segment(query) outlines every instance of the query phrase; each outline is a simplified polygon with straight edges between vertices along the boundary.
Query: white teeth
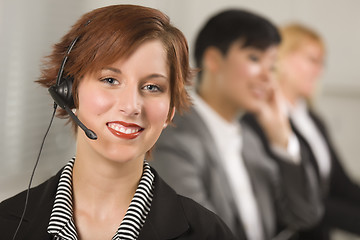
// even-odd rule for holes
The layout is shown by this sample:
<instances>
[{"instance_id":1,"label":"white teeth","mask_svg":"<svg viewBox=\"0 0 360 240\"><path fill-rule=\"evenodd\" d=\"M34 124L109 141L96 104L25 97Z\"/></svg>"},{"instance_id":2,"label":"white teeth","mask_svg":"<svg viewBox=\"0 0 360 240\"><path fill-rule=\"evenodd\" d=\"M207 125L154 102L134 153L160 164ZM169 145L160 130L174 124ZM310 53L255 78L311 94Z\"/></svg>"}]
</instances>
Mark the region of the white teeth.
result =
<instances>
[{"instance_id":1,"label":"white teeth","mask_svg":"<svg viewBox=\"0 0 360 240\"><path fill-rule=\"evenodd\" d=\"M119 132L126 134L130 134L140 131L140 128L126 128L122 126L118 126L120 125L113 123L111 123L107 125L109 126L109 127Z\"/></svg>"}]
</instances>

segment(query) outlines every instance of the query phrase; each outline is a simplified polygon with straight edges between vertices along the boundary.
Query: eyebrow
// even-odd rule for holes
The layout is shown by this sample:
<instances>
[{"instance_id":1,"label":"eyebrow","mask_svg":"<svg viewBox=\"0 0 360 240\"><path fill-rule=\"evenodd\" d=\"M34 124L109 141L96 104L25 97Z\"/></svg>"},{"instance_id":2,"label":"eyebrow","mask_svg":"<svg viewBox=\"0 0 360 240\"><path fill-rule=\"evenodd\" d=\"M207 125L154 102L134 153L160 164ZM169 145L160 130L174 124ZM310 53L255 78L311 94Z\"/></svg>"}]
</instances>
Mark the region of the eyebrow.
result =
<instances>
[{"instance_id":1,"label":"eyebrow","mask_svg":"<svg viewBox=\"0 0 360 240\"><path fill-rule=\"evenodd\" d=\"M103 70L109 70L116 73L121 73L121 71L119 69L111 67L105 67L107 68L103 68Z\"/></svg>"},{"instance_id":2,"label":"eyebrow","mask_svg":"<svg viewBox=\"0 0 360 240\"><path fill-rule=\"evenodd\" d=\"M168 77L164 75L155 73L154 74L150 74L150 75L145 77L144 79L160 78L168 79ZM103 70L107 70L117 73L121 74L122 73L120 69L115 68L111 67L107 67L103 68Z\"/></svg>"},{"instance_id":3,"label":"eyebrow","mask_svg":"<svg viewBox=\"0 0 360 240\"><path fill-rule=\"evenodd\" d=\"M158 74L154 73L156 74L152 74L150 75L145 77L145 79L160 78L168 79L168 77L161 74Z\"/></svg>"}]
</instances>

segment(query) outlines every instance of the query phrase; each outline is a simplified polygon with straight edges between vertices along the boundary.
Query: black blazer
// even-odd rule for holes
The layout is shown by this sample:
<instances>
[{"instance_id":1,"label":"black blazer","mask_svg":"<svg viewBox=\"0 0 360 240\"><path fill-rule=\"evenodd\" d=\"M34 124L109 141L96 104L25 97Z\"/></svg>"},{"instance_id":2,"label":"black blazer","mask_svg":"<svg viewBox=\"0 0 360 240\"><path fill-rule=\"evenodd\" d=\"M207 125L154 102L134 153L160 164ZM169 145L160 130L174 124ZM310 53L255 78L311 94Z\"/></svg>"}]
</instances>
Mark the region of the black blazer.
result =
<instances>
[{"instance_id":1,"label":"black blazer","mask_svg":"<svg viewBox=\"0 0 360 240\"><path fill-rule=\"evenodd\" d=\"M190 199L179 195L161 179L154 169L151 169L155 176L155 186L151 209L148 215L138 238L139 240L148 239L154 240L171 239L190 239L188 240L211 239L217 240L222 239L234 239L232 233L219 217ZM51 235L47 233L47 229L61 171L59 171L56 175L40 185L31 189L29 197L28 205L24 220L17 235L17 239L28 239L39 240L54 239ZM0 239L12 239L13 235L21 217L25 200L26 193L25 191L17 195L0 203Z\"/></svg>"},{"instance_id":2,"label":"black blazer","mask_svg":"<svg viewBox=\"0 0 360 240\"><path fill-rule=\"evenodd\" d=\"M309 114L312 119L324 138L330 152L331 160L331 170L329 180L325 181L320 177L319 167L312 149L307 141L296 127L292 123L292 128L299 140L302 150L308 153L307 155L310 163L316 171L322 193L323 203L325 210L323 217L317 225L299 234L299 239L314 240L325 240L330 239L330 233L331 229L337 228L360 235L360 187L351 180L342 166L340 158L331 140L324 123L314 112L310 111ZM268 141L263 131L253 115L247 113L242 120L248 123L257 133L261 138L268 151L270 151Z\"/></svg>"},{"instance_id":3,"label":"black blazer","mask_svg":"<svg viewBox=\"0 0 360 240\"><path fill-rule=\"evenodd\" d=\"M312 158L312 163L318 174L319 180L322 184L324 195L325 215L320 225L313 229L318 236L311 239L320 239L319 236L323 239L329 239L329 231L333 228L337 228L360 235L360 187L352 180L350 178L342 165L340 157L334 145L331 140L325 125L319 116L312 111L309 111L309 115L313 120L316 126L324 138L330 154L331 160L331 172L328 181L323 181L320 176L318 165L309 145L299 131L294 127L295 130L298 137L302 138L303 142L307 143L305 146L309 148Z\"/></svg>"}]
</instances>

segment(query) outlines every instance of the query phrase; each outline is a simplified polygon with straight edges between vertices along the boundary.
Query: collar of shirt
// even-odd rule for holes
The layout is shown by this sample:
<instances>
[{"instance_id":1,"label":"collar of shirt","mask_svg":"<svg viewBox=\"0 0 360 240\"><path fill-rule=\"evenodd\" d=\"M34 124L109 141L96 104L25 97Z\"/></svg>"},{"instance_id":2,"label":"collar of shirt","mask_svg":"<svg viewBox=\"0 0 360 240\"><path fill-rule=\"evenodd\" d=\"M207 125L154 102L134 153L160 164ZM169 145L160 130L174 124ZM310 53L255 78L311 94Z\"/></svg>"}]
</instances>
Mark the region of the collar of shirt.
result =
<instances>
[{"instance_id":1,"label":"collar of shirt","mask_svg":"<svg viewBox=\"0 0 360 240\"><path fill-rule=\"evenodd\" d=\"M202 117L204 121L215 141L217 146L220 148L219 150L230 147L228 146L234 144L238 145L240 151L241 141L241 134L240 136L241 129L239 119L241 118L235 118L233 122L229 122L224 119L203 100L194 92L190 92L190 95L193 100L194 107L199 113Z\"/></svg>"},{"instance_id":2,"label":"collar of shirt","mask_svg":"<svg viewBox=\"0 0 360 240\"><path fill-rule=\"evenodd\" d=\"M72 158L64 168L61 174L50 219L48 227L48 233L54 235L55 239L77 240L78 238L74 222L73 215L72 190L72 174L75 158ZM151 172L150 165L144 160L143 174L136 191L123 220L117 230L113 239L137 239L137 238L149 212L153 196L154 184L155 175Z\"/></svg>"},{"instance_id":3,"label":"collar of shirt","mask_svg":"<svg viewBox=\"0 0 360 240\"><path fill-rule=\"evenodd\" d=\"M295 105L291 107L290 112L290 117L294 124L298 130L304 137L309 143L310 147L314 154L319 167L320 174L324 179L328 179L331 169L331 158L329 150L326 142L323 136L311 117L310 117L307 105L305 100L299 99Z\"/></svg>"},{"instance_id":4,"label":"collar of shirt","mask_svg":"<svg viewBox=\"0 0 360 240\"><path fill-rule=\"evenodd\" d=\"M288 102L287 106L289 115L292 116L303 115L308 112L307 107L307 105L305 100L303 99L298 99L294 105Z\"/></svg>"}]
</instances>

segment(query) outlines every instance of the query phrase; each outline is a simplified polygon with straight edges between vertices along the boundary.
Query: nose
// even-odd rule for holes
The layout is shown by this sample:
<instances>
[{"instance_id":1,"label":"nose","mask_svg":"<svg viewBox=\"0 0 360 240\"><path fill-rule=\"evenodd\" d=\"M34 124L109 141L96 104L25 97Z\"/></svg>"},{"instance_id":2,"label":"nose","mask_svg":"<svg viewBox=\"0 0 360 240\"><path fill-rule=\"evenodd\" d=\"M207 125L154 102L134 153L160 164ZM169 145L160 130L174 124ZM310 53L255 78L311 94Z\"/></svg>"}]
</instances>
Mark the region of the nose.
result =
<instances>
[{"instance_id":1,"label":"nose","mask_svg":"<svg viewBox=\"0 0 360 240\"><path fill-rule=\"evenodd\" d=\"M261 80L264 82L269 82L271 80L273 72L273 70L271 66L264 65L263 67L262 65L260 76L261 74Z\"/></svg>"},{"instance_id":2,"label":"nose","mask_svg":"<svg viewBox=\"0 0 360 240\"><path fill-rule=\"evenodd\" d=\"M137 87L135 86L126 86L119 94L119 96L117 96L118 100L118 110L123 114L126 116L130 117L139 115L141 113L142 99Z\"/></svg>"}]
</instances>

